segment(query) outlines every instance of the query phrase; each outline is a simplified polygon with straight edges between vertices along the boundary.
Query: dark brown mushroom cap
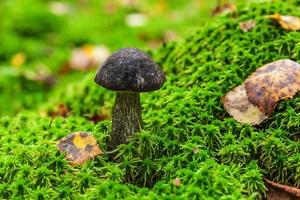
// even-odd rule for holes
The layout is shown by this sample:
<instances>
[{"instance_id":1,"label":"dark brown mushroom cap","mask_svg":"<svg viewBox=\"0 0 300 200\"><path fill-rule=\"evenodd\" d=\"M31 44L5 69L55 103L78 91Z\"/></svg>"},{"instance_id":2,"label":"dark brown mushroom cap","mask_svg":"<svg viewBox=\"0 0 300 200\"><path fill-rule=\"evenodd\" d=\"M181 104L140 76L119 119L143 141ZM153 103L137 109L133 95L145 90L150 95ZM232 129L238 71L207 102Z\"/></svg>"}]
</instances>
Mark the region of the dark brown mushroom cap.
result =
<instances>
[{"instance_id":1,"label":"dark brown mushroom cap","mask_svg":"<svg viewBox=\"0 0 300 200\"><path fill-rule=\"evenodd\" d=\"M95 78L95 82L99 85L105 88L116 91L148 92L160 89L165 81L165 77L159 66L150 58L150 56L139 50L134 48L124 48L113 54L105 61L99 69L97 73Z\"/></svg>"}]
</instances>

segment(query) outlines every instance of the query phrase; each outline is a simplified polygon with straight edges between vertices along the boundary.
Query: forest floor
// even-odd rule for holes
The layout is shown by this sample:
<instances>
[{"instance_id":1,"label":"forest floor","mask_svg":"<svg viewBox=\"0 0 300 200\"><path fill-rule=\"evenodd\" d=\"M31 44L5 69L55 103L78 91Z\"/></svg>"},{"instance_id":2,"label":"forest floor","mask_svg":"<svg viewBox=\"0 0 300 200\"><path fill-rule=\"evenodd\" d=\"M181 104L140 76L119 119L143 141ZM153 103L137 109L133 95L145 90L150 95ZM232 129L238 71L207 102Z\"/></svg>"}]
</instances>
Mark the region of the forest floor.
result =
<instances>
[{"instance_id":1,"label":"forest floor","mask_svg":"<svg viewBox=\"0 0 300 200\"><path fill-rule=\"evenodd\" d=\"M299 17L299 0L284 1L236 2L230 6L225 13L212 17L212 11L217 2L197 1L127 1L123 0L105 1L65 1L61 2L30 0L0 1L0 4L0 56L0 198L5 199L104 199L259 199L267 197L267 186L263 178L295 187L300 186L300 116L300 96L281 102L271 116L260 125L254 126L239 123L227 113L223 106L221 99L226 93L243 82L250 74L263 65L281 59L300 61L300 32L283 30L275 21L265 17L277 13ZM120 145L117 151L118 162L112 162L107 154L107 140L111 131L111 114L115 94L96 85L93 80L98 66L110 53L122 47L138 47L149 53L161 67L168 79L160 90L140 95L145 129L131 137L127 144ZM94 136L104 154L77 166L72 166L56 146L57 141L67 135L79 131L89 132ZM245 32L239 24L254 19L255 25Z\"/></svg>"}]
</instances>

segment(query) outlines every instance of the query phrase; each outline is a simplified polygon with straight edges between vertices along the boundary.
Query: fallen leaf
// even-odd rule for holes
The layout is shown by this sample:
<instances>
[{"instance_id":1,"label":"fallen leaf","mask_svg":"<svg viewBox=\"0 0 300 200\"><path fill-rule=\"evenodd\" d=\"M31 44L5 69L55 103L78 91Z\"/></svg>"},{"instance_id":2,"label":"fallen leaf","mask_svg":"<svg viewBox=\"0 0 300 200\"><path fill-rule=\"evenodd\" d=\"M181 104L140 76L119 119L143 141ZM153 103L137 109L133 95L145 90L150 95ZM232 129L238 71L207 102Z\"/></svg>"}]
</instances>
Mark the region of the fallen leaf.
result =
<instances>
[{"instance_id":1,"label":"fallen leaf","mask_svg":"<svg viewBox=\"0 0 300 200\"><path fill-rule=\"evenodd\" d=\"M71 8L69 4L57 1L52 1L54 2L50 2L49 7L50 11L55 15L59 15L60 16L68 14L71 10Z\"/></svg>"},{"instance_id":2,"label":"fallen leaf","mask_svg":"<svg viewBox=\"0 0 300 200\"><path fill-rule=\"evenodd\" d=\"M84 71L91 68L91 64L90 55L91 54L88 50L89 47L84 47L82 48L78 48L73 50L71 56L70 61L69 59L69 64L70 68L76 70L80 70Z\"/></svg>"},{"instance_id":3,"label":"fallen leaf","mask_svg":"<svg viewBox=\"0 0 300 200\"><path fill-rule=\"evenodd\" d=\"M300 89L300 65L292 60L283 59L265 65L255 71L245 82L245 88L250 102L254 105L258 107L260 111L264 113L265 115L270 116L274 110L279 101L283 99L292 98Z\"/></svg>"},{"instance_id":4,"label":"fallen leaf","mask_svg":"<svg viewBox=\"0 0 300 200\"><path fill-rule=\"evenodd\" d=\"M245 123L253 125L259 124L267 118L267 116L262 113L258 108L251 103L249 102L248 97L246 93L245 85L243 84L242 84L226 94L222 99L223 104L228 113L235 118L238 122Z\"/></svg>"},{"instance_id":5,"label":"fallen leaf","mask_svg":"<svg viewBox=\"0 0 300 200\"><path fill-rule=\"evenodd\" d=\"M259 124L272 114L279 101L283 99L292 98L300 89L300 65L293 61L287 59L283 59L265 65L256 70L253 74L248 77L243 84L235 88L226 94L222 99L223 104L228 113L234 117L238 121L242 123L247 123L253 125Z\"/></svg>"},{"instance_id":6,"label":"fallen leaf","mask_svg":"<svg viewBox=\"0 0 300 200\"><path fill-rule=\"evenodd\" d=\"M217 7L212 11L212 15L214 16L217 15L221 15L234 14L236 11L236 6L235 4L226 3L222 4L217 5Z\"/></svg>"},{"instance_id":7,"label":"fallen leaf","mask_svg":"<svg viewBox=\"0 0 300 200\"><path fill-rule=\"evenodd\" d=\"M70 111L68 107L64 104L59 104L56 110L51 112L50 111L50 116L55 117L57 116L66 117L69 115Z\"/></svg>"},{"instance_id":8,"label":"fallen leaf","mask_svg":"<svg viewBox=\"0 0 300 200\"><path fill-rule=\"evenodd\" d=\"M87 116L87 118L91 121L95 123L97 123L101 121L105 120L109 118L108 115L104 114L96 114L98 115Z\"/></svg>"},{"instance_id":9,"label":"fallen leaf","mask_svg":"<svg viewBox=\"0 0 300 200\"><path fill-rule=\"evenodd\" d=\"M23 53L22 52L15 54L11 59L10 63L13 67L17 67L17 68L23 65L26 61L26 55Z\"/></svg>"},{"instance_id":10,"label":"fallen leaf","mask_svg":"<svg viewBox=\"0 0 300 200\"><path fill-rule=\"evenodd\" d=\"M168 42L178 40L179 38L178 34L174 31L170 30L168 31L166 31L164 32L163 41L167 43Z\"/></svg>"},{"instance_id":11,"label":"fallen leaf","mask_svg":"<svg viewBox=\"0 0 300 200\"><path fill-rule=\"evenodd\" d=\"M268 200L299 200L300 198L300 189L298 188L280 184L269 180L267 179L265 179L266 182L269 190L267 196Z\"/></svg>"},{"instance_id":12,"label":"fallen leaf","mask_svg":"<svg viewBox=\"0 0 300 200\"><path fill-rule=\"evenodd\" d=\"M179 187L181 184L181 180L179 178L175 178L173 181L173 185L177 187Z\"/></svg>"},{"instance_id":13,"label":"fallen leaf","mask_svg":"<svg viewBox=\"0 0 300 200\"><path fill-rule=\"evenodd\" d=\"M119 1L119 5L120 4L123 6L132 8L139 7L142 1L140 0L117 0Z\"/></svg>"},{"instance_id":14,"label":"fallen leaf","mask_svg":"<svg viewBox=\"0 0 300 200\"><path fill-rule=\"evenodd\" d=\"M57 145L59 150L59 151L64 152L66 153L66 157L68 161L69 160L71 165L78 165L82 164L88 160L93 158L99 155L103 154L103 153L100 149L97 144L97 140L91 135L85 132L75 132L59 140Z\"/></svg>"},{"instance_id":15,"label":"fallen leaf","mask_svg":"<svg viewBox=\"0 0 300 200\"><path fill-rule=\"evenodd\" d=\"M300 30L300 18L293 16L281 15L277 13L276 14L269 16L267 16L268 18L276 20L280 25L283 29L288 30L295 31Z\"/></svg>"},{"instance_id":16,"label":"fallen leaf","mask_svg":"<svg viewBox=\"0 0 300 200\"><path fill-rule=\"evenodd\" d=\"M90 55L91 63L93 66L97 66L98 67L100 65L110 56L110 52L107 47L106 47L102 45L97 45L99 46L94 46L94 47Z\"/></svg>"},{"instance_id":17,"label":"fallen leaf","mask_svg":"<svg viewBox=\"0 0 300 200\"><path fill-rule=\"evenodd\" d=\"M105 60L110 54L109 50L104 46L100 45L95 46L91 45L84 45L83 47L77 48L72 51L71 57L68 63L68 68L73 70L77 70L84 71L92 69L102 64ZM67 70L62 70L65 71Z\"/></svg>"},{"instance_id":18,"label":"fallen leaf","mask_svg":"<svg viewBox=\"0 0 300 200\"><path fill-rule=\"evenodd\" d=\"M39 64L35 70L26 70L22 72L22 75L27 79L33 81L39 82L46 85L51 86L52 86L56 83L56 79L53 74L52 75L48 67L42 64Z\"/></svg>"},{"instance_id":19,"label":"fallen leaf","mask_svg":"<svg viewBox=\"0 0 300 200\"><path fill-rule=\"evenodd\" d=\"M248 32L254 28L256 24L256 21L254 20L248 20L250 21L241 22L239 25L240 29L244 31L244 32Z\"/></svg>"},{"instance_id":20,"label":"fallen leaf","mask_svg":"<svg viewBox=\"0 0 300 200\"><path fill-rule=\"evenodd\" d=\"M127 26L132 27L141 27L145 25L147 21L147 16L145 14L141 13L133 13L128 15L127 15L125 19L125 23L126 21Z\"/></svg>"},{"instance_id":21,"label":"fallen leaf","mask_svg":"<svg viewBox=\"0 0 300 200\"><path fill-rule=\"evenodd\" d=\"M69 71L73 71L72 70L70 66L70 63L69 62L65 62L60 68L58 72L60 74L65 74L71 72Z\"/></svg>"}]
</instances>

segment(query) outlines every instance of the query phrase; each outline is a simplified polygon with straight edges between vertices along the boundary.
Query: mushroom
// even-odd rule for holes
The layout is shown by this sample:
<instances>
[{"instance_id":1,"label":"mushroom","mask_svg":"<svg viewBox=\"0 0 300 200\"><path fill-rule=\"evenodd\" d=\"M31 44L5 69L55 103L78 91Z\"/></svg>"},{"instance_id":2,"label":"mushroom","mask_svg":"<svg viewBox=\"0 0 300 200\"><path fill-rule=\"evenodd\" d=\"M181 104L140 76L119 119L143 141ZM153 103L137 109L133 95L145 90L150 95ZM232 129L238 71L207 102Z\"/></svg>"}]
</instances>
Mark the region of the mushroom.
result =
<instances>
[{"instance_id":1,"label":"mushroom","mask_svg":"<svg viewBox=\"0 0 300 200\"><path fill-rule=\"evenodd\" d=\"M111 139L107 149L111 151L117 148L121 144L126 143L130 136L136 132L140 132L143 126L142 119L140 101L140 92L148 92L160 89L165 81L165 77L159 66L150 58L151 57L138 49L132 48L123 48L109 56L99 69L95 77L95 82L99 85L110 90L116 91L116 98L112 116L112 128Z\"/></svg>"}]
</instances>

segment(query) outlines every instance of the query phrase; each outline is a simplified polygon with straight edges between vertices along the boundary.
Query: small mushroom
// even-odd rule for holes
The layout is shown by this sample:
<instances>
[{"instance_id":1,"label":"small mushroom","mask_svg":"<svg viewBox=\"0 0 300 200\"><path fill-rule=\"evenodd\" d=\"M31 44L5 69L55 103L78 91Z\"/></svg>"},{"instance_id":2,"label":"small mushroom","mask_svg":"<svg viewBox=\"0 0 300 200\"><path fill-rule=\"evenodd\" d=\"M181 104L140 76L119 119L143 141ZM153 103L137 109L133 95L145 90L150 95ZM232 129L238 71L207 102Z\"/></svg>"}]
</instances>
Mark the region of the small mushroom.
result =
<instances>
[{"instance_id":1,"label":"small mushroom","mask_svg":"<svg viewBox=\"0 0 300 200\"><path fill-rule=\"evenodd\" d=\"M107 149L112 150L116 149L118 145L126 143L129 137L136 132L140 132L143 127L140 102L140 92L148 92L160 89L165 81L165 77L159 66L150 58L150 56L139 50L134 48L124 48L113 54L104 62L96 74L95 81L98 85L110 90L116 91L116 98L112 116L112 128L111 139Z\"/></svg>"}]
</instances>

